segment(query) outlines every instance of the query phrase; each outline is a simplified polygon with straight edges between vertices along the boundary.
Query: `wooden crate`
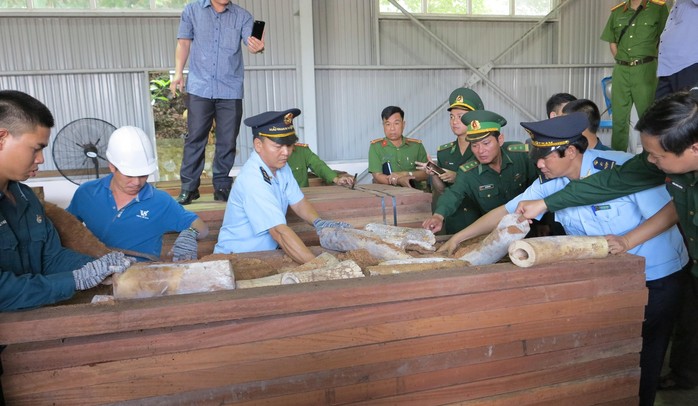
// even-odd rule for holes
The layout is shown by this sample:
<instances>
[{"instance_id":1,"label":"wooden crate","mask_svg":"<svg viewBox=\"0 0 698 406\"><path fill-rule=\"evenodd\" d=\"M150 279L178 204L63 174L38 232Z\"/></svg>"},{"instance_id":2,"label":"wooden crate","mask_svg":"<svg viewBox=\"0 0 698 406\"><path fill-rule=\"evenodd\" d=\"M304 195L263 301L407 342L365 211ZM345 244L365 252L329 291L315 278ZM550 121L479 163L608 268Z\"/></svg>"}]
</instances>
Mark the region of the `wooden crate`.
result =
<instances>
[{"instance_id":1,"label":"wooden crate","mask_svg":"<svg viewBox=\"0 0 698 406\"><path fill-rule=\"evenodd\" d=\"M74 305L0 314L0 343L8 345L2 353L2 385L8 405L83 405L116 403L130 405L308 405L361 403L374 405L499 404L637 404L641 326L646 299L643 259L629 254L591 261L573 261L525 269L506 264L275 287L126 301L108 305Z\"/></svg>"}]
</instances>

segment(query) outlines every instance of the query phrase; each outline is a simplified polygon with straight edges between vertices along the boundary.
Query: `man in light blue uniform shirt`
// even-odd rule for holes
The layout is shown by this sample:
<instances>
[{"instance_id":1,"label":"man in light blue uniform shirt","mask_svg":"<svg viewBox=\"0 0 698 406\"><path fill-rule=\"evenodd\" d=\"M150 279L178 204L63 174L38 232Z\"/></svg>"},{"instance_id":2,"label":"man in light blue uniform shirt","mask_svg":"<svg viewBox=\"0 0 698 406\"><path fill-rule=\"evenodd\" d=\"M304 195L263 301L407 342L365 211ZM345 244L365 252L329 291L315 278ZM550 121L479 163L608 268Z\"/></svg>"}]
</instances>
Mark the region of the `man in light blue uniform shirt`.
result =
<instances>
[{"instance_id":1,"label":"man in light blue uniform shirt","mask_svg":"<svg viewBox=\"0 0 698 406\"><path fill-rule=\"evenodd\" d=\"M312 260L314 256L297 235L286 223L286 213L289 206L302 219L314 225L317 230L326 227L352 227L346 223L320 219L319 215L310 203L304 197L287 162L297 138L292 122L293 118L301 114L299 108L284 111L271 111L246 119L244 123L252 128L254 139L254 151L239 173L228 200L222 225L214 253L238 253L271 250L281 247L295 262L304 263Z\"/></svg>"},{"instance_id":2,"label":"man in light blue uniform shirt","mask_svg":"<svg viewBox=\"0 0 698 406\"><path fill-rule=\"evenodd\" d=\"M555 212L555 220L562 224L567 234L572 235L606 236L611 254L626 252L646 257L645 276L649 295L642 331L643 341L641 353L640 405L653 405L664 357L675 320L680 308L680 269L688 263L688 254L677 226L678 214L665 187L659 186L648 190L598 204L564 209ZM583 178L627 161L632 155L614 151L587 150L588 141L582 134L588 123L584 112L567 115L538 122L520 123L531 135L531 158L542 173L540 181L535 182L521 194L506 204L488 213L469 227L454 236L445 249L450 250L454 244L492 230L505 214L515 212L519 201L541 199L562 189L573 179Z\"/></svg>"}]
</instances>

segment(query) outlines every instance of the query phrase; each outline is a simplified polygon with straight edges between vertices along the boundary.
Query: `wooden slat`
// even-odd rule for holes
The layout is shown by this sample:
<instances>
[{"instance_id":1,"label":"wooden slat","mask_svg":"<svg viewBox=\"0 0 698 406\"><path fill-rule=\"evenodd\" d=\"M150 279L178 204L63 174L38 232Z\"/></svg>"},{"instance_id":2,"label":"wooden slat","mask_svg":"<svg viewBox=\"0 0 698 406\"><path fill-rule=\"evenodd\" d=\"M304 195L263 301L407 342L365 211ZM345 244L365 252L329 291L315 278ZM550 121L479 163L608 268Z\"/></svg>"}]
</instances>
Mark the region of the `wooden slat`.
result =
<instances>
[{"instance_id":1,"label":"wooden slat","mask_svg":"<svg viewBox=\"0 0 698 406\"><path fill-rule=\"evenodd\" d=\"M642 258L629 255L618 256L617 261L573 261L563 264L566 272L560 272L556 264L523 271L512 264L433 271L427 274L417 273L325 282L322 297L307 294L317 289L311 285L288 285L281 289L275 287L164 297L138 301L126 301L110 306L77 305L68 309L58 307L38 309L30 312L0 314L0 344L28 342L148 328L167 327L272 315L387 302L516 288L531 285L540 285L585 280L616 273L615 266L637 266L644 262ZM644 281L644 273L639 272L629 275L628 283ZM390 295L385 294L387 285L397 290Z\"/></svg>"},{"instance_id":2,"label":"wooden slat","mask_svg":"<svg viewBox=\"0 0 698 406\"><path fill-rule=\"evenodd\" d=\"M35 405L128 404L132 405L245 404L381 404L422 405L473 402L481 404L548 404L561 399L572 404L591 404L589 398L624 403L636 398L639 375L640 332L647 298L642 258L626 255L593 261L573 261L522 270L510 264L454 269L322 283L119 302L113 305L75 305L0 315L0 336L14 341L3 352L2 384L8 404Z\"/></svg>"},{"instance_id":3,"label":"wooden slat","mask_svg":"<svg viewBox=\"0 0 698 406\"><path fill-rule=\"evenodd\" d=\"M460 331L477 330L479 335L463 334L453 339L467 338L470 342L481 343L485 338L489 342L504 342L514 336L532 341L526 342L527 354L542 352L546 347L533 339L546 332L583 331L591 326L603 327L615 324L627 324L637 320L636 312L630 308L625 311L615 310L609 315L604 309L615 296L575 301L569 308L548 305L546 301L525 292L502 292L496 300L487 300L487 295L458 296L411 303L397 303L382 306L380 314L375 314L372 307L339 309L325 315L297 315L280 321L274 318L253 320L240 323L182 329L170 329L117 334L107 339L68 339L48 341L37 344L29 343L7 349L3 355L3 365L6 372L17 373L67 366L104 362L137 356L156 355L189 350L195 344L196 348L209 348L250 342L263 348L262 339L275 340L270 346L283 345L288 348L302 348L306 342L313 342L321 349L333 349L345 346L364 345L391 339L413 338L416 323L429 323L434 334L447 334ZM498 324L512 306L519 306L527 311L505 329L500 329ZM554 312L557 317L575 316L573 322L565 320L558 326L545 326ZM643 306L644 300L633 291L620 300L634 300L636 306ZM248 359L244 346L236 358ZM580 315L575 306L584 306L584 313ZM550 337L552 341L560 340L559 347L566 344L557 337ZM452 316L446 318L442 317L450 308ZM296 336L298 331L306 332L301 336ZM231 348L227 348L230 353L236 352Z\"/></svg>"}]
</instances>

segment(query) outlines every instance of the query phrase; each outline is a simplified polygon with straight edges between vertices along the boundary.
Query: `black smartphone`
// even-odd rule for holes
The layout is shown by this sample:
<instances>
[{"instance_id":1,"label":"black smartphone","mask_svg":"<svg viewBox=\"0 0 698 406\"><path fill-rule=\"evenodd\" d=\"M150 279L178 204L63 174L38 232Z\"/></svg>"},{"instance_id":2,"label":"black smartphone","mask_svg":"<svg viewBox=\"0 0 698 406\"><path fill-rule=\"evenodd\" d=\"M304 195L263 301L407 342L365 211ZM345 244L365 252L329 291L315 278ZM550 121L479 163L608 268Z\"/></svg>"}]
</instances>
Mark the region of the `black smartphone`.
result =
<instances>
[{"instance_id":1,"label":"black smartphone","mask_svg":"<svg viewBox=\"0 0 698 406\"><path fill-rule=\"evenodd\" d=\"M390 162L384 162L382 166L382 173L386 175L388 175L392 174L392 168Z\"/></svg>"},{"instance_id":2,"label":"black smartphone","mask_svg":"<svg viewBox=\"0 0 698 406\"><path fill-rule=\"evenodd\" d=\"M255 20L253 24L252 32L251 36L252 36L260 40L262 39L263 34L265 26L265 22L260 20Z\"/></svg>"},{"instance_id":3,"label":"black smartphone","mask_svg":"<svg viewBox=\"0 0 698 406\"><path fill-rule=\"evenodd\" d=\"M429 161L426 166L426 167L430 169L436 173L440 175L445 173L445 170L442 168L433 163L434 162Z\"/></svg>"}]
</instances>

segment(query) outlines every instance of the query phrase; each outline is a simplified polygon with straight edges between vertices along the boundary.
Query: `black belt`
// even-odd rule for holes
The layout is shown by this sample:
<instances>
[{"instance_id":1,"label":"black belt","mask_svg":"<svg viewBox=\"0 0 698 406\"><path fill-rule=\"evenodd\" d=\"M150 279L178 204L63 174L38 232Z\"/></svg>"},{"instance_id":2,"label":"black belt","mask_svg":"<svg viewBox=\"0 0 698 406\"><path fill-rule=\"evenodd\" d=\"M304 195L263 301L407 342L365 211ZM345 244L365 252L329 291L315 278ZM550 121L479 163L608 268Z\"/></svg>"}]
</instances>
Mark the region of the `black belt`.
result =
<instances>
[{"instance_id":1,"label":"black belt","mask_svg":"<svg viewBox=\"0 0 698 406\"><path fill-rule=\"evenodd\" d=\"M620 65L627 66L634 66L643 64L654 61L657 58L654 56L649 56L642 58L629 61L616 60L616 63Z\"/></svg>"}]
</instances>

